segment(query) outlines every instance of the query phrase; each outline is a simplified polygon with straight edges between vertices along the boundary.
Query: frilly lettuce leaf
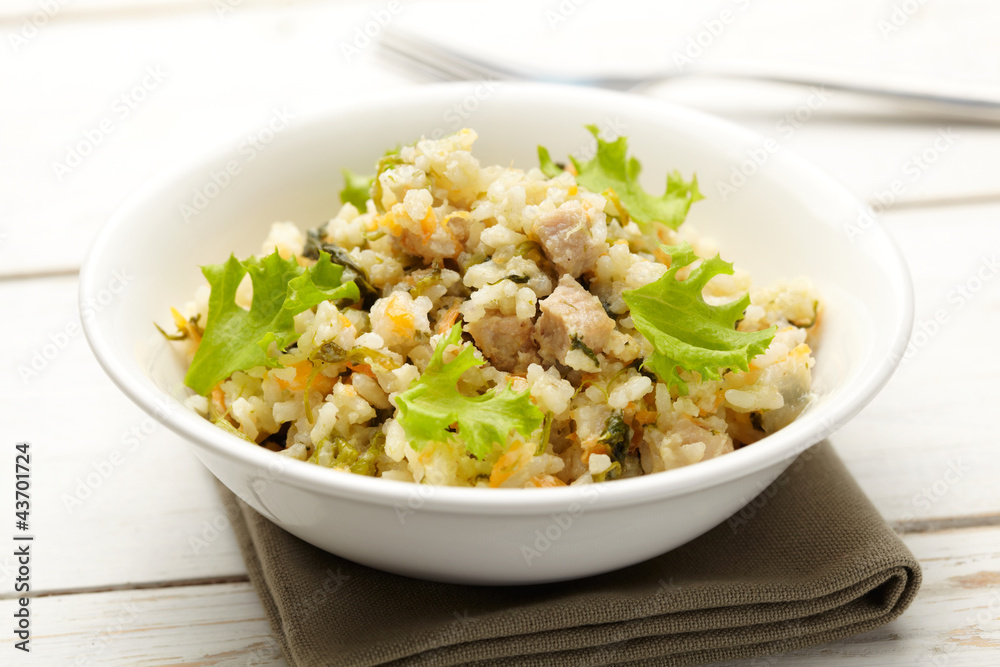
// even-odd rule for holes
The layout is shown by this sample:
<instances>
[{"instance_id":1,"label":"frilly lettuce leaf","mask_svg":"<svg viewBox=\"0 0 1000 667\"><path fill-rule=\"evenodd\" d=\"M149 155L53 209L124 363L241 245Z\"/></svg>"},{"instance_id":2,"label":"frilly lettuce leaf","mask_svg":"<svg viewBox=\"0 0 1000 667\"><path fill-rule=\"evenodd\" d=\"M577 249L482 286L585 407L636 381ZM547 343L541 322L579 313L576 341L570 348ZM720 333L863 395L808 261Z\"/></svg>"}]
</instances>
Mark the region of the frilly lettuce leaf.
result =
<instances>
[{"instance_id":1,"label":"frilly lettuce leaf","mask_svg":"<svg viewBox=\"0 0 1000 667\"><path fill-rule=\"evenodd\" d=\"M499 391L494 389L477 396L467 396L459 392L457 384L461 375L471 368L481 366L484 362L474 357L474 347L466 346L451 362L443 363L443 354L447 346L461 343L461 323L456 323L445 337L440 340L425 371L407 390L397 395L396 400L400 415L398 419L411 445L418 450L431 442L457 441L463 443L468 451L481 460L486 458L497 443L504 445L512 430L527 437L542 424L543 414L530 400L529 390L517 393L508 385Z\"/></svg>"},{"instance_id":2,"label":"frilly lettuce leaf","mask_svg":"<svg viewBox=\"0 0 1000 667\"><path fill-rule=\"evenodd\" d=\"M563 168L556 164L551 158L548 150L542 146L538 146L537 148L540 166L540 169L547 178L555 178L564 172Z\"/></svg>"},{"instance_id":3,"label":"frilly lettuce leaf","mask_svg":"<svg viewBox=\"0 0 1000 667\"><path fill-rule=\"evenodd\" d=\"M706 303L701 293L708 281L716 275L733 273L732 264L724 261L717 255L694 268L685 280L678 280L676 274L683 267L689 266L699 259L689 244L685 242L679 246L660 246L671 257L671 267L657 280L643 287L622 293L636 327L656 350L643 364L670 386L676 386L682 395L687 393L687 383L681 378L678 368L698 373L703 380L720 379L722 369L748 370L749 361L766 350L776 332L776 327L761 331L745 333L736 330L735 326L750 303L749 295L718 306Z\"/></svg>"},{"instance_id":4,"label":"frilly lettuce leaf","mask_svg":"<svg viewBox=\"0 0 1000 667\"><path fill-rule=\"evenodd\" d=\"M278 361L266 353L273 341L281 351L298 339L293 320L296 315L327 300L359 299L358 287L352 282L341 284L342 266L332 263L328 254L323 252L312 267L302 268L293 257L285 261L276 251L265 258L252 257L242 261L232 255L225 264L202 266L202 271L211 287L207 320L203 337L185 377L185 384L204 396L234 372L263 365L277 367ZM249 311L237 306L235 298L239 284L248 272L253 286L253 299Z\"/></svg>"},{"instance_id":5,"label":"frilly lettuce leaf","mask_svg":"<svg viewBox=\"0 0 1000 667\"><path fill-rule=\"evenodd\" d=\"M590 161L584 161L571 156L571 160L577 171L577 183L598 194L611 189L630 217L643 227L657 221L675 230L683 223L691 204L703 198L698 188L696 175L688 182L676 171L668 175L664 195L658 196L646 192L638 182L641 166L635 157L627 158L627 138L621 137L611 143L600 139L597 126L589 125L585 127L597 140L597 152ZM550 178L562 172L551 159L547 150L539 146L538 151L541 171Z\"/></svg>"}]
</instances>

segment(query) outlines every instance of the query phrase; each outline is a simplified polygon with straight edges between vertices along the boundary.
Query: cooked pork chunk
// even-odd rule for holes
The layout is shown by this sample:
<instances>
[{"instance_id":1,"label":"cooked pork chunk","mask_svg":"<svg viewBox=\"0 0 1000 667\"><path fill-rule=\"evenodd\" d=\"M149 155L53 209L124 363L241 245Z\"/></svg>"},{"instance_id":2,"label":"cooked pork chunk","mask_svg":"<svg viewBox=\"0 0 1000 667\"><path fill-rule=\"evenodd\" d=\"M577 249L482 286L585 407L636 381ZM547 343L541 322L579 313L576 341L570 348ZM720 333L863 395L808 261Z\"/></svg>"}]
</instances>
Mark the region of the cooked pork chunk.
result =
<instances>
[{"instance_id":1,"label":"cooked pork chunk","mask_svg":"<svg viewBox=\"0 0 1000 667\"><path fill-rule=\"evenodd\" d=\"M541 314L535 327L535 339L539 346L539 353L543 359L565 363L566 354L572 347L574 336L594 352L601 351L615 327L615 323L606 313L598 298L584 289L571 277L564 275L553 293L539 303Z\"/></svg>"},{"instance_id":2,"label":"cooked pork chunk","mask_svg":"<svg viewBox=\"0 0 1000 667\"><path fill-rule=\"evenodd\" d=\"M473 337L477 346L494 367L504 372L525 373L530 363L538 363L537 346L532 336L534 327L530 320L519 319L516 315L504 315L496 311L488 311L482 318L468 325L468 331Z\"/></svg>"},{"instance_id":3,"label":"cooked pork chunk","mask_svg":"<svg viewBox=\"0 0 1000 667\"><path fill-rule=\"evenodd\" d=\"M593 223L583 205L578 201L568 201L552 212L537 220L533 226L533 231L549 258L558 269L575 277L593 268L598 258L609 250L604 238L595 238L592 227Z\"/></svg>"}]
</instances>

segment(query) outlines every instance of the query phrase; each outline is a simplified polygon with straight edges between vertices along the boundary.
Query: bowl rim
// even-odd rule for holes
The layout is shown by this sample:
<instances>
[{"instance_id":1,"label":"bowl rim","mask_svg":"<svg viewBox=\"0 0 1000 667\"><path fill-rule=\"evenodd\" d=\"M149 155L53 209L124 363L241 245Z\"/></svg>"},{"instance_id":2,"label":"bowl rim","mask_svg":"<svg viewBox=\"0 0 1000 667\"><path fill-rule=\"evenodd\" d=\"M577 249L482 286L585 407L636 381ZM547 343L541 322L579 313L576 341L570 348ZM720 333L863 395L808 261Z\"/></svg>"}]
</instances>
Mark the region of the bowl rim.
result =
<instances>
[{"instance_id":1,"label":"bowl rim","mask_svg":"<svg viewBox=\"0 0 1000 667\"><path fill-rule=\"evenodd\" d=\"M215 426L154 385L127 351L117 349L106 334L108 314L82 319L83 331L99 364L119 389L142 409L195 446L263 471L284 483L327 495L383 505L412 506L418 498L420 510L459 514L537 514L592 504L598 496L604 509L675 496L720 485L773 466L790 464L794 458L850 420L885 386L901 360L911 332L914 313L913 287L903 255L879 221L866 230L866 241L879 244L880 256L898 308L892 315L893 326L883 331L891 340L887 357L863 364L859 388L820 408L825 418L798 420L750 447L744 447L726 455L669 471L601 484L538 489L489 489L435 486L349 474L341 474L251 446ZM192 157L180 161L156 175L125 200L99 232L89 250L80 270L78 296L81 313L101 287L102 267L110 266L109 248L137 210L180 178L230 155L236 142L231 136ZM762 136L725 119L661 100L611 91L558 84L505 82L496 86L501 93L520 101L553 94L582 103L616 101L631 108L668 114L673 118L744 141L762 141ZM461 93L471 94L483 81L412 86L364 95L301 115L287 133L304 133L338 115L405 102L418 103L452 98ZM780 158L802 178L853 205L871 210L832 176L784 147Z\"/></svg>"}]
</instances>

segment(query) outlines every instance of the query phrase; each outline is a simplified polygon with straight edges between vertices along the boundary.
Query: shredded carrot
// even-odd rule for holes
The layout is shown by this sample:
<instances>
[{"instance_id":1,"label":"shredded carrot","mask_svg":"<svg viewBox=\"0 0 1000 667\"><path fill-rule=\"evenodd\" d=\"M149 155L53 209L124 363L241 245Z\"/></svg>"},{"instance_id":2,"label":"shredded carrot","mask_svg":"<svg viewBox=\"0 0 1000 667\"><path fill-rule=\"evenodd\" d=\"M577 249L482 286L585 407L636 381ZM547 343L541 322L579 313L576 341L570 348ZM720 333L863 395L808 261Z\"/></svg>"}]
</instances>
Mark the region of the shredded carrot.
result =
<instances>
[{"instance_id":1,"label":"shredded carrot","mask_svg":"<svg viewBox=\"0 0 1000 667\"><path fill-rule=\"evenodd\" d=\"M531 487L542 488L549 488L562 486L566 486L566 483L559 479L551 475L546 474L544 475L536 475L531 477L528 483Z\"/></svg>"},{"instance_id":2,"label":"shredded carrot","mask_svg":"<svg viewBox=\"0 0 1000 667\"><path fill-rule=\"evenodd\" d=\"M432 207L428 206L427 211L423 219L420 220L420 223L422 235L425 241L429 239L436 229L438 222Z\"/></svg>"},{"instance_id":3,"label":"shredded carrot","mask_svg":"<svg viewBox=\"0 0 1000 667\"><path fill-rule=\"evenodd\" d=\"M414 317L410 309L400 303L402 292L396 292L390 297L385 310L385 315L391 324L393 333L400 336L406 336L413 332L414 326Z\"/></svg>"},{"instance_id":4,"label":"shredded carrot","mask_svg":"<svg viewBox=\"0 0 1000 667\"><path fill-rule=\"evenodd\" d=\"M402 233L402 229L400 225L395 219L391 211L381 216L374 218L373 223L370 227L369 231L374 231L378 228L385 228L394 236L398 236Z\"/></svg>"},{"instance_id":5,"label":"shredded carrot","mask_svg":"<svg viewBox=\"0 0 1000 667\"><path fill-rule=\"evenodd\" d=\"M313 378L311 385L309 386L309 390L318 392L324 396L330 393L337 382L337 378L330 377L321 373L317 373Z\"/></svg>"},{"instance_id":6,"label":"shredded carrot","mask_svg":"<svg viewBox=\"0 0 1000 667\"><path fill-rule=\"evenodd\" d=\"M450 330L457 320L460 313L460 304L457 303L452 306L446 312L437 326L437 333L443 334Z\"/></svg>"},{"instance_id":7,"label":"shredded carrot","mask_svg":"<svg viewBox=\"0 0 1000 667\"><path fill-rule=\"evenodd\" d=\"M597 441L592 443L586 443L583 448L583 452L581 454L581 459L584 464L588 463L591 455L602 454L610 456L611 453L606 443Z\"/></svg>"},{"instance_id":8,"label":"shredded carrot","mask_svg":"<svg viewBox=\"0 0 1000 667\"><path fill-rule=\"evenodd\" d=\"M642 425L653 423L657 420L657 415L656 411L646 410L639 410L635 416L634 421Z\"/></svg>"},{"instance_id":9,"label":"shredded carrot","mask_svg":"<svg viewBox=\"0 0 1000 667\"><path fill-rule=\"evenodd\" d=\"M296 369L296 373L293 379L290 381L285 380L280 377L275 378L278 385L281 389L288 389L295 391L304 389L309 381L312 370L312 363L308 360L303 360L291 366Z\"/></svg>"},{"instance_id":10,"label":"shredded carrot","mask_svg":"<svg viewBox=\"0 0 1000 667\"><path fill-rule=\"evenodd\" d=\"M370 364L364 363L359 364L353 363L348 363L347 366L352 371L366 375L372 378L377 380L377 378L373 371Z\"/></svg>"},{"instance_id":11,"label":"shredded carrot","mask_svg":"<svg viewBox=\"0 0 1000 667\"><path fill-rule=\"evenodd\" d=\"M220 383L211 391L211 397L212 405L220 416L226 414L225 400L225 396Z\"/></svg>"},{"instance_id":12,"label":"shredded carrot","mask_svg":"<svg viewBox=\"0 0 1000 667\"><path fill-rule=\"evenodd\" d=\"M500 457L494 465L491 472L489 484L491 488L498 488L505 482L523 465L529 461L533 453L529 447L524 447L522 443L516 443L505 453Z\"/></svg>"}]
</instances>

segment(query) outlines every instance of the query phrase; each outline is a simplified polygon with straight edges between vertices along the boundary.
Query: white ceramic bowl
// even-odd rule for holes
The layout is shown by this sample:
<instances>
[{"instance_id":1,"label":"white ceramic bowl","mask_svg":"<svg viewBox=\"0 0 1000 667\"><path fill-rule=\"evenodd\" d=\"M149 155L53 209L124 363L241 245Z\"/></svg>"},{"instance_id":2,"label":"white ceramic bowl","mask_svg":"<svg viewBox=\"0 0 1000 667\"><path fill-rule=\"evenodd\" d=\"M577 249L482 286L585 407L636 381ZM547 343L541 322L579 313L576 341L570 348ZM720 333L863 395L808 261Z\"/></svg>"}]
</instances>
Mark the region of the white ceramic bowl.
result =
<instances>
[{"instance_id":1,"label":"white ceramic bowl","mask_svg":"<svg viewBox=\"0 0 1000 667\"><path fill-rule=\"evenodd\" d=\"M774 480L801 451L825 437L858 412L888 380L904 348L912 322L912 293L905 265L886 233L864 216L864 205L828 176L779 147L722 120L652 100L604 91L553 86L479 83L422 87L359 99L262 134L256 152L236 142L151 182L124 204L99 235L80 274L80 298L86 335L102 367L130 398L192 444L198 457L223 483L268 518L304 540L343 557L384 570L434 580L486 584L515 584L571 579L623 567L666 552L720 524ZM184 364L155 331L152 322L169 323L169 307L186 302L202 279L197 266L257 252L273 220L291 220L307 229L336 213L342 166L365 172L387 147L469 126L480 134L475 150L481 163L535 167L538 143L558 157L588 149L587 123L609 126L629 137L631 152L642 160L646 189L661 193L666 171L696 172L707 200L695 205L688 221L716 238L725 258L750 271L758 284L784 277L810 276L827 301L827 313L815 369L816 400L796 422L764 440L717 459L664 473L593 486L522 490L438 488L339 473L276 455L229 435L182 406ZM718 183L738 184L746 181L723 200Z\"/></svg>"}]
</instances>

